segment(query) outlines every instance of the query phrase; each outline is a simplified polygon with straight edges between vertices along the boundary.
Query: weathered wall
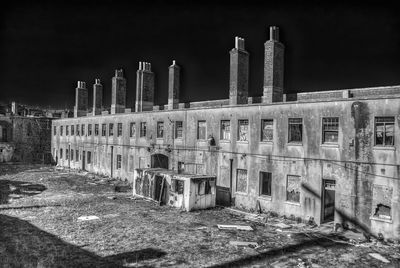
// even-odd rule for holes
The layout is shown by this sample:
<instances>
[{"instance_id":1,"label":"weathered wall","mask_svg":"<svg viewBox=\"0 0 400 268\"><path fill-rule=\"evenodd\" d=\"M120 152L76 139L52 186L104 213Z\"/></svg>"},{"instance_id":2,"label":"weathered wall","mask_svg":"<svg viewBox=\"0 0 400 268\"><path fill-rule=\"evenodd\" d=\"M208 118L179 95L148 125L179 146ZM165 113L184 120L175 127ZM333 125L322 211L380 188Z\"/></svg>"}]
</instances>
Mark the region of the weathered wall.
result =
<instances>
[{"instance_id":1,"label":"weathered wall","mask_svg":"<svg viewBox=\"0 0 400 268\"><path fill-rule=\"evenodd\" d=\"M165 154L169 159L169 169L177 169L178 161L193 165L204 165L197 168L206 174L217 175L217 185L230 187L230 159L232 159L232 191L236 206L255 210L258 201L264 211L272 210L282 214L306 218L313 217L317 223L321 223L321 200L323 179L334 180L336 184L335 206L337 210L335 221L342 221L343 215L361 222L386 236L399 237L400 220L399 193L399 141L395 140L395 146L381 147L374 146L374 121L376 116L395 116L395 134L398 138L400 114L399 98L385 99L376 98L359 100L345 99L339 101L283 103L278 103L267 105L247 105L227 107L148 112L67 119L53 121L53 126L84 124L100 124L99 136L52 136L52 153L59 154L59 148L70 149L81 151L92 151L92 164L86 164L86 169L124 179L132 180L133 168L149 167L151 163L150 157L154 154ZM322 139L322 121L323 117L339 117L339 139L337 144L323 144ZM386 220L373 217L376 203L384 201L372 199L377 185L386 192L391 206L391 219ZM299 176L303 186L300 190L300 202L296 203L286 201L287 175ZM303 118L303 138L301 143L293 144L288 142L288 118ZM259 176L261 171L272 172L272 193L270 197L260 196ZM206 136L212 135L218 147L217 151L209 148L207 140L197 140L197 120L205 120L207 125ZM274 125L273 142L261 142L261 119L273 119ZM247 169L247 191L236 193L237 169ZM249 119L249 141L238 141L238 121L242 119ZM220 141L220 120L231 120L231 139L227 141ZM101 137L101 127L103 123L114 123L114 137ZM173 121L183 121L183 138L173 139ZM76 162L74 154L74 161L60 159L59 164L76 168L82 168L82 162ZM164 121L164 138L156 139L157 121ZM147 137L139 137L140 129L140 122L147 122ZM129 126L132 121L136 124L136 137L129 138ZM123 123L123 133L121 137L117 137L117 123ZM122 155L122 169L116 169L118 154Z\"/></svg>"}]
</instances>

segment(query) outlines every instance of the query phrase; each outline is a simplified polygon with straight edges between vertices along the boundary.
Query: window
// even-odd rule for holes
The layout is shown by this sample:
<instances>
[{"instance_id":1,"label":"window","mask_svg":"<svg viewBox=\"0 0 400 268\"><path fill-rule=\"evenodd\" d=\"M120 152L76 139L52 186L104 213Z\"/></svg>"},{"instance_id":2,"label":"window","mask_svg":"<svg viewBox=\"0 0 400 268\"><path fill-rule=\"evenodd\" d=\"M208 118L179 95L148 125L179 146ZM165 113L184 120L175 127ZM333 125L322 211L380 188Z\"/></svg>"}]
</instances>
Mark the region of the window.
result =
<instances>
[{"instance_id":1,"label":"window","mask_svg":"<svg viewBox=\"0 0 400 268\"><path fill-rule=\"evenodd\" d=\"M74 159L74 151L75 150L71 149L70 154L71 161L75 160Z\"/></svg>"},{"instance_id":2,"label":"window","mask_svg":"<svg viewBox=\"0 0 400 268\"><path fill-rule=\"evenodd\" d=\"M185 165L184 162L178 161L178 174L184 173L185 169Z\"/></svg>"},{"instance_id":3,"label":"window","mask_svg":"<svg viewBox=\"0 0 400 268\"><path fill-rule=\"evenodd\" d=\"M55 125L53 128L53 135L56 135L57 133L57 129Z\"/></svg>"},{"instance_id":4,"label":"window","mask_svg":"<svg viewBox=\"0 0 400 268\"><path fill-rule=\"evenodd\" d=\"M113 136L114 135L113 128L114 124L112 123L110 123L109 126L109 137Z\"/></svg>"},{"instance_id":5,"label":"window","mask_svg":"<svg viewBox=\"0 0 400 268\"><path fill-rule=\"evenodd\" d=\"M71 125L71 135L72 135L76 134L74 132L74 125Z\"/></svg>"},{"instance_id":6,"label":"window","mask_svg":"<svg viewBox=\"0 0 400 268\"><path fill-rule=\"evenodd\" d=\"M171 182L171 187L175 193L179 194L183 194L184 190L184 181L175 179L172 179Z\"/></svg>"},{"instance_id":7,"label":"window","mask_svg":"<svg viewBox=\"0 0 400 268\"><path fill-rule=\"evenodd\" d=\"M211 194L211 186L209 181L208 180L206 181L202 180L204 181L201 181L198 185L198 195L202 195Z\"/></svg>"},{"instance_id":8,"label":"window","mask_svg":"<svg viewBox=\"0 0 400 268\"><path fill-rule=\"evenodd\" d=\"M117 135L118 137L122 136L122 123L118 123L117 128Z\"/></svg>"},{"instance_id":9,"label":"window","mask_svg":"<svg viewBox=\"0 0 400 268\"><path fill-rule=\"evenodd\" d=\"M91 152L89 151L87 151L87 164L91 164Z\"/></svg>"},{"instance_id":10,"label":"window","mask_svg":"<svg viewBox=\"0 0 400 268\"><path fill-rule=\"evenodd\" d=\"M238 123L238 141L248 141L248 125L249 123L247 119L245 120L239 120Z\"/></svg>"},{"instance_id":11,"label":"window","mask_svg":"<svg viewBox=\"0 0 400 268\"><path fill-rule=\"evenodd\" d=\"M64 135L63 134L63 126L60 126L60 136ZM30 136L30 132L29 129L30 125L28 123L28 136Z\"/></svg>"},{"instance_id":12,"label":"window","mask_svg":"<svg viewBox=\"0 0 400 268\"><path fill-rule=\"evenodd\" d=\"M94 130L95 136L98 136L99 134L99 124L95 124L95 129Z\"/></svg>"},{"instance_id":13,"label":"window","mask_svg":"<svg viewBox=\"0 0 400 268\"><path fill-rule=\"evenodd\" d=\"M66 129L66 136L70 135L69 134L69 126L67 124Z\"/></svg>"},{"instance_id":14,"label":"window","mask_svg":"<svg viewBox=\"0 0 400 268\"><path fill-rule=\"evenodd\" d=\"M243 169L237 169L237 173L236 190L238 192L243 192L243 193L247 192L247 170Z\"/></svg>"},{"instance_id":15,"label":"window","mask_svg":"<svg viewBox=\"0 0 400 268\"><path fill-rule=\"evenodd\" d=\"M76 160L74 161L79 161L79 150L76 150Z\"/></svg>"},{"instance_id":16,"label":"window","mask_svg":"<svg viewBox=\"0 0 400 268\"><path fill-rule=\"evenodd\" d=\"M288 141L291 142L302 142L302 118L289 118L289 127L288 125L289 130L289 134Z\"/></svg>"},{"instance_id":17,"label":"window","mask_svg":"<svg viewBox=\"0 0 400 268\"><path fill-rule=\"evenodd\" d=\"M136 137L136 124L133 122L131 122L130 125L130 137Z\"/></svg>"},{"instance_id":18,"label":"window","mask_svg":"<svg viewBox=\"0 0 400 268\"><path fill-rule=\"evenodd\" d=\"M175 121L175 138L178 139L183 137L183 122L181 121Z\"/></svg>"},{"instance_id":19,"label":"window","mask_svg":"<svg viewBox=\"0 0 400 268\"><path fill-rule=\"evenodd\" d=\"M102 136L106 136L106 124L102 124Z\"/></svg>"},{"instance_id":20,"label":"window","mask_svg":"<svg viewBox=\"0 0 400 268\"><path fill-rule=\"evenodd\" d=\"M197 139L200 140L205 140L206 138L206 121L198 121L197 134Z\"/></svg>"},{"instance_id":21,"label":"window","mask_svg":"<svg viewBox=\"0 0 400 268\"><path fill-rule=\"evenodd\" d=\"M339 118L335 117L330 117L332 118L323 118L322 125L322 131L323 131L322 135L323 143L338 143L339 122Z\"/></svg>"},{"instance_id":22,"label":"window","mask_svg":"<svg viewBox=\"0 0 400 268\"><path fill-rule=\"evenodd\" d=\"M163 138L164 132L164 122L157 122L157 138Z\"/></svg>"},{"instance_id":23,"label":"window","mask_svg":"<svg viewBox=\"0 0 400 268\"><path fill-rule=\"evenodd\" d=\"M230 140L230 120L222 120L221 122L221 126L220 139L223 140Z\"/></svg>"},{"instance_id":24,"label":"window","mask_svg":"<svg viewBox=\"0 0 400 268\"><path fill-rule=\"evenodd\" d=\"M286 193L286 200L290 202L300 203L300 176L289 175L287 176Z\"/></svg>"},{"instance_id":25,"label":"window","mask_svg":"<svg viewBox=\"0 0 400 268\"><path fill-rule=\"evenodd\" d=\"M81 127L81 136L84 136L85 134L85 124L82 124Z\"/></svg>"},{"instance_id":26,"label":"window","mask_svg":"<svg viewBox=\"0 0 400 268\"><path fill-rule=\"evenodd\" d=\"M116 168L119 169L121 169L121 162L122 156L118 154L117 157L117 164Z\"/></svg>"},{"instance_id":27,"label":"window","mask_svg":"<svg viewBox=\"0 0 400 268\"><path fill-rule=\"evenodd\" d=\"M261 141L273 141L273 120L271 119L263 119L261 122L261 132L262 130L261 137Z\"/></svg>"},{"instance_id":28,"label":"window","mask_svg":"<svg viewBox=\"0 0 400 268\"><path fill-rule=\"evenodd\" d=\"M376 117L375 120L375 145L382 146L393 146L394 144L394 117Z\"/></svg>"},{"instance_id":29,"label":"window","mask_svg":"<svg viewBox=\"0 0 400 268\"><path fill-rule=\"evenodd\" d=\"M64 158L63 157L63 149L61 147L60 152L60 159Z\"/></svg>"},{"instance_id":30,"label":"window","mask_svg":"<svg viewBox=\"0 0 400 268\"><path fill-rule=\"evenodd\" d=\"M146 130L147 132L146 126L146 122L141 122L140 125L140 137L146 137Z\"/></svg>"},{"instance_id":31,"label":"window","mask_svg":"<svg viewBox=\"0 0 400 268\"><path fill-rule=\"evenodd\" d=\"M67 161L69 158L69 151L70 150L66 149L66 154L65 155Z\"/></svg>"},{"instance_id":32,"label":"window","mask_svg":"<svg viewBox=\"0 0 400 268\"><path fill-rule=\"evenodd\" d=\"M91 136L92 134L92 124L88 124L88 136Z\"/></svg>"},{"instance_id":33,"label":"window","mask_svg":"<svg viewBox=\"0 0 400 268\"><path fill-rule=\"evenodd\" d=\"M260 190L259 195L271 196L271 190L272 178L272 174L268 172L260 172Z\"/></svg>"},{"instance_id":34,"label":"window","mask_svg":"<svg viewBox=\"0 0 400 268\"><path fill-rule=\"evenodd\" d=\"M79 136L80 136L79 129L79 124L77 124L76 127L76 135Z\"/></svg>"}]
</instances>

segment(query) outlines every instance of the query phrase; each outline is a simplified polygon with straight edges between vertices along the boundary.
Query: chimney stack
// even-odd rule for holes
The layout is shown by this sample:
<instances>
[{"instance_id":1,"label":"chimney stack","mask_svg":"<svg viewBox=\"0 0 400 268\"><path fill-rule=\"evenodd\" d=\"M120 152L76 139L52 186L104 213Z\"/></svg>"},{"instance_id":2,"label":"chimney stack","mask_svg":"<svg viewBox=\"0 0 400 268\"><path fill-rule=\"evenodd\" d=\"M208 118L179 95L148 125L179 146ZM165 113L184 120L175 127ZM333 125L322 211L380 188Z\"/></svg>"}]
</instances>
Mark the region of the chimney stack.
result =
<instances>
[{"instance_id":1,"label":"chimney stack","mask_svg":"<svg viewBox=\"0 0 400 268\"><path fill-rule=\"evenodd\" d=\"M239 37L235 37L235 47L230 52L230 72L229 101L230 105L247 104L248 102L248 95L249 73L249 53L245 49L245 40Z\"/></svg>"},{"instance_id":2,"label":"chimney stack","mask_svg":"<svg viewBox=\"0 0 400 268\"><path fill-rule=\"evenodd\" d=\"M86 83L82 81L78 81L77 84L75 101L74 112L74 117L78 117L85 116L87 115L88 103L88 92L86 88Z\"/></svg>"},{"instance_id":3,"label":"chimney stack","mask_svg":"<svg viewBox=\"0 0 400 268\"><path fill-rule=\"evenodd\" d=\"M100 81L100 79L95 79L95 84L93 84L93 116L97 115L101 115L102 109L102 101L103 91L103 87Z\"/></svg>"},{"instance_id":4,"label":"chimney stack","mask_svg":"<svg viewBox=\"0 0 400 268\"><path fill-rule=\"evenodd\" d=\"M111 114L124 113L126 105L126 80L123 76L123 70L121 69L119 70L115 70L115 75L112 79L112 91L111 110Z\"/></svg>"},{"instance_id":5,"label":"chimney stack","mask_svg":"<svg viewBox=\"0 0 400 268\"><path fill-rule=\"evenodd\" d=\"M151 64L146 62L139 62L139 70L137 70L136 96L135 107L135 112L149 111L153 111L154 99L154 74L151 70Z\"/></svg>"},{"instance_id":6,"label":"chimney stack","mask_svg":"<svg viewBox=\"0 0 400 268\"><path fill-rule=\"evenodd\" d=\"M171 66L169 66L169 73L168 94L168 108L169 110L176 109L178 108L179 102L180 81L180 67L177 65L175 60L173 60L173 62Z\"/></svg>"},{"instance_id":7,"label":"chimney stack","mask_svg":"<svg viewBox=\"0 0 400 268\"><path fill-rule=\"evenodd\" d=\"M270 40L266 41L265 46L264 74L264 76L263 102L267 103L278 102L283 102L284 80L284 45L279 42L279 27L271 26L270 29Z\"/></svg>"}]
</instances>

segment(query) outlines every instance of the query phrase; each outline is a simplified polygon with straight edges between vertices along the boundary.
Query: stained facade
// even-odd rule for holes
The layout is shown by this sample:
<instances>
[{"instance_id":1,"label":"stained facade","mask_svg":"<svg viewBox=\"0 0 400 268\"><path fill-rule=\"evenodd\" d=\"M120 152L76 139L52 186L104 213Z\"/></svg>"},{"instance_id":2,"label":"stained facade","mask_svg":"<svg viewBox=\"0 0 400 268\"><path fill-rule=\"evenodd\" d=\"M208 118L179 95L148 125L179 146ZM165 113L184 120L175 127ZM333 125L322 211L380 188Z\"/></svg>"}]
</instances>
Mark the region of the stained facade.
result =
<instances>
[{"instance_id":1,"label":"stained facade","mask_svg":"<svg viewBox=\"0 0 400 268\"><path fill-rule=\"evenodd\" d=\"M126 82L113 83L112 92L113 97L111 115L107 111L88 113L87 100L87 92L84 82L78 82L75 118L54 120L52 127L52 153L59 165L93 172L132 181L135 168L167 168L176 172L216 176L216 186L217 204L232 205L249 210L275 211L279 214L313 220L318 224L329 221L358 225L376 234L381 233L386 237L400 237L399 178L400 86L352 89L291 94L284 94L283 78L284 64L284 46L279 40L279 28L271 27L269 40L265 43L264 80L263 97L248 97L249 53L245 50L244 39L237 37L230 53L230 72L229 99L186 103L179 103L179 66L174 62L169 68L169 95L168 104L162 106L154 105L154 74L149 63L140 63L137 75L135 109L125 108ZM123 82L123 71L116 71L116 77ZM92 109L99 111L101 105Z\"/></svg>"}]
</instances>

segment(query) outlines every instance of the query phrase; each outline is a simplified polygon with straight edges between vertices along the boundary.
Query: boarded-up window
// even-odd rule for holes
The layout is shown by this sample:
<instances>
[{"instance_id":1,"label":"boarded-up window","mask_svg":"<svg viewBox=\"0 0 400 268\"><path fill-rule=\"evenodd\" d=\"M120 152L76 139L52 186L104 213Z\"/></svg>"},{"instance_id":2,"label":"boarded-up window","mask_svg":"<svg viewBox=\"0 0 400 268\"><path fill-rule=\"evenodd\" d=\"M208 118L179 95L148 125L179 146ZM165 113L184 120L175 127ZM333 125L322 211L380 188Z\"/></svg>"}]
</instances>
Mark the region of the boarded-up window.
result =
<instances>
[{"instance_id":1,"label":"boarded-up window","mask_svg":"<svg viewBox=\"0 0 400 268\"><path fill-rule=\"evenodd\" d=\"M271 119L264 119L266 120L262 120L262 131L261 140L264 141L273 141L273 120Z\"/></svg>"},{"instance_id":2,"label":"boarded-up window","mask_svg":"<svg viewBox=\"0 0 400 268\"><path fill-rule=\"evenodd\" d=\"M243 169L237 169L237 173L236 190L238 192L247 192L247 170Z\"/></svg>"},{"instance_id":3,"label":"boarded-up window","mask_svg":"<svg viewBox=\"0 0 400 268\"><path fill-rule=\"evenodd\" d=\"M385 219L391 219L391 211L392 199L393 189L394 188L381 185L373 185L373 191L372 212L373 216Z\"/></svg>"},{"instance_id":4,"label":"boarded-up window","mask_svg":"<svg viewBox=\"0 0 400 268\"><path fill-rule=\"evenodd\" d=\"M246 118L246 120L239 120L238 123L238 141L248 141L248 128L249 122Z\"/></svg>"},{"instance_id":5,"label":"boarded-up window","mask_svg":"<svg viewBox=\"0 0 400 268\"><path fill-rule=\"evenodd\" d=\"M197 135L197 139L201 140L205 140L206 138L206 121L198 121Z\"/></svg>"},{"instance_id":6,"label":"boarded-up window","mask_svg":"<svg viewBox=\"0 0 400 268\"><path fill-rule=\"evenodd\" d=\"M287 201L299 203L300 201L300 176L288 175L287 178L286 193L286 197Z\"/></svg>"}]
</instances>

